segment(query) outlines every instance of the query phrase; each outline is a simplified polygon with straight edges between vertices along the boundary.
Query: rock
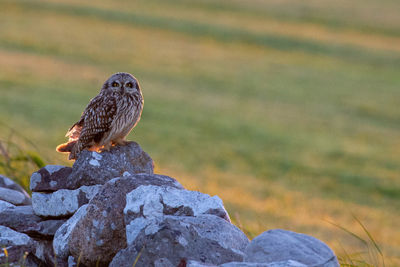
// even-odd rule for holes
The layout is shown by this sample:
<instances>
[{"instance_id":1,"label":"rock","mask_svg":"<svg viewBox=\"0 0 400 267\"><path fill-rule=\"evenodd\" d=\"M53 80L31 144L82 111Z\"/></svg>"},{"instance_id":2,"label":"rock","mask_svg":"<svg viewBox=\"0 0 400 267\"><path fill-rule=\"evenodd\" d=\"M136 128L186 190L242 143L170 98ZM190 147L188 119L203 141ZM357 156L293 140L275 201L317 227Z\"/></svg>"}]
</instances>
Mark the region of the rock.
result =
<instances>
[{"instance_id":1,"label":"rock","mask_svg":"<svg viewBox=\"0 0 400 267\"><path fill-rule=\"evenodd\" d=\"M0 201L0 212L1 212L6 209L11 208L16 206L8 202L1 200ZM1 226L1 222L0 224Z\"/></svg>"},{"instance_id":2,"label":"rock","mask_svg":"<svg viewBox=\"0 0 400 267\"><path fill-rule=\"evenodd\" d=\"M219 265L217 266L220 267L307 267L307 265L305 265L296 261L288 260L289 261L284 261L268 263L260 263L240 262L230 262ZM206 264L196 261L188 261L186 265L186 267L207 267L214 266L216 267L216 265L212 265Z\"/></svg>"},{"instance_id":3,"label":"rock","mask_svg":"<svg viewBox=\"0 0 400 267\"><path fill-rule=\"evenodd\" d=\"M71 256L69 256L68 259L68 267L77 267L77 264L75 258Z\"/></svg>"},{"instance_id":4,"label":"rock","mask_svg":"<svg viewBox=\"0 0 400 267\"><path fill-rule=\"evenodd\" d=\"M286 261L282 261L269 263L267 266L270 267L306 267L308 266L297 261L292 260L288 260ZM223 267L225 267L224 265ZM229 267L228 265L227 267Z\"/></svg>"},{"instance_id":5,"label":"rock","mask_svg":"<svg viewBox=\"0 0 400 267\"><path fill-rule=\"evenodd\" d=\"M71 233L74 228L80 219L84 217L87 212L87 208L88 204L81 206L73 216L67 220L64 224L59 227L55 234L53 241L53 248L55 253L60 259L64 259L66 260L69 254L69 241L71 237Z\"/></svg>"},{"instance_id":6,"label":"rock","mask_svg":"<svg viewBox=\"0 0 400 267\"><path fill-rule=\"evenodd\" d=\"M137 258L140 257L139 252L141 251L137 251L135 247L131 246L127 247L127 248L119 250L119 251L114 257L109 265L109 267L118 267L133 266L134 263ZM136 264L135 267L140 267L141 265Z\"/></svg>"},{"instance_id":7,"label":"rock","mask_svg":"<svg viewBox=\"0 0 400 267\"><path fill-rule=\"evenodd\" d=\"M70 167L55 165L48 165L33 173L30 179L30 190L33 192L51 192L56 191L60 189L68 189L67 184L68 178L72 171L72 168Z\"/></svg>"},{"instance_id":8,"label":"rock","mask_svg":"<svg viewBox=\"0 0 400 267\"><path fill-rule=\"evenodd\" d=\"M153 219L160 220L166 215L187 216L197 216L203 214L214 214L230 222L229 216L224 207L221 199L216 196L212 197L195 191L183 190L164 186L162 187L150 185L145 186L141 186L126 195L127 204L124 209L126 229L127 241L128 245L132 244L134 240L141 230L153 222Z\"/></svg>"},{"instance_id":9,"label":"rock","mask_svg":"<svg viewBox=\"0 0 400 267\"><path fill-rule=\"evenodd\" d=\"M4 250L0 248L0 266L13 266L18 267L22 266L37 267L42 266L40 260L39 260L29 251L33 249L32 248L31 246L12 246L4 248L7 250L7 255L5 255Z\"/></svg>"},{"instance_id":10,"label":"rock","mask_svg":"<svg viewBox=\"0 0 400 267\"><path fill-rule=\"evenodd\" d=\"M154 267L176 267L166 258L161 258L154 261Z\"/></svg>"},{"instance_id":11,"label":"rock","mask_svg":"<svg viewBox=\"0 0 400 267\"><path fill-rule=\"evenodd\" d=\"M196 217L186 216L165 216L161 222L156 222L141 230L132 244L126 249L120 252L113 260L110 266L123 263L121 266L131 266L139 253L141 253L136 266L152 266L161 259L166 259L174 266L178 266L182 261L191 260L196 260L208 264L220 264L233 261L242 261L244 255L243 251L249 243L247 237L236 227L222 218L212 215L200 215Z\"/></svg>"},{"instance_id":12,"label":"rock","mask_svg":"<svg viewBox=\"0 0 400 267\"><path fill-rule=\"evenodd\" d=\"M37 258L46 264L46 266L60 266L60 264L55 257L51 240L36 240L36 246L34 254L36 258Z\"/></svg>"},{"instance_id":13,"label":"rock","mask_svg":"<svg viewBox=\"0 0 400 267\"><path fill-rule=\"evenodd\" d=\"M39 266L50 266L65 267L69 266L67 260L63 259L60 258L55 255L53 247L53 241L51 240L41 240L35 239L36 243L36 248L34 253L33 251L34 256L42 262ZM29 266L31 265L27 265L25 266Z\"/></svg>"},{"instance_id":14,"label":"rock","mask_svg":"<svg viewBox=\"0 0 400 267\"><path fill-rule=\"evenodd\" d=\"M69 216L75 213L77 209L83 205L88 203L91 198L98 192L101 186L99 185L92 186L83 186L75 190L62 189L51 193L42 193L34 192L32 195L32 202L34 213L39 216L48 217L62 217Z\"/></svg>"},{"instance_id":15,"label":"rock","mask_svg":"<svg viewBox=\"0 0 400 267\"><path fill-rule=\"evenodd\" d=\"M9 262L18 262L25 254L35 250L35 241L25 234L19 233L9 228L4 226L0 226L0 248L5 247L8 253L8 258L5 254L1 249L0 259L0 263Z\"/></svg>"},{"instance_id":16,"label":"rock","mask_svg":"<svg viewBox=\"0 0 400 267\"><path fill-rule=\"evenodd\" d=\"M36 225L43 220L43 219L33 213L32 206L16 206L3 210L0 214L0 225L6 226L15 230L19 232L24 232L24 230L32 227Z\"/></svg>"},{"instance_id":17,"label":"rock","mask_svg":"<svg viewBox=\"0 0 400 267\"><path fill-rule=\"evenodd\" d=\"M17 191L25 195L25 197L29 199L30 197L28 193L18 184L16 183L12 180L2 175L0 175L0 187L6 188Z\"/></svg>"},{"instance_id":18,"label":"rock","mask_svg":"<svg viewBox=\"0 0 400 267\"><path fill-rule=\"evenodd\" d=\"M31 203L31 199L22 193L18 191L2 187L0 187L0 200L2 200L10 203L16 205L30 205Z\"/></svg>"},{"instance_id":19,"label":"rock","mask_svg":"<svg viewBox=\"0 0 400 267\"><path fill-rule=\"evenodd\" d=\"M120 177L125 174L133 174L142 173L151 174L153 173L154 165L153 161L148 154L144 152L138 144L134 142L131 142L126 145L112 147L110 151L106 151L99 153L86 150L82 151L73 166L73 170L68 179L67 186L66 188L73 189L83 185L89 185L104 184L108 181L116 177Z\"/></svg>"},{"instance_id":20,"label":"rock","mask_svg":"<svg viewBox=\"0 0 400 267\"><path fill-rule=\"evenodd\" d=\"M25 232L31 236L33 236L43 238L52 238L55 234L58 229L66 222L66 219L61 219L57 220L45 220L41 222L36 226L26 230Z\"/></svg>"},{"instance_id":21,"label":"rock","mask_svg":"<svg viewBox=\"0 0 400 267\"><path fill-rule=\"evenodd\" d=\"M8 227L16 231L27 234L34 237L45 238L50 238L54 235L56 231L66 220L44 220L40 217L34 214L33 211L32 206L15 206L4 210L0 212L0 225Z\"/></svg>"},{"instance_id":22,"label":"rock","mask_svg":"<svg viewBox=\"0 0 400 267\"><path fill-rule=\"evenodd\" d=\"M217 265L210 264L206 264L198 261L192 260L190 260L186 262L186 267L216 267Z\"/></svg>"},{"instance_id":23,"label":"rock","mask_svg":"<svg viewBox=\"0 0 400 267\"><path fill-rule=\"evenodd\" d=\"M277 229L267 231L256 237L252 241L245 251L245 262L269 263L292 260L308 266L321 266L328 267L339 266L336 256L328 246L319 240L313 237L307 235L284 230Z\"/></svg>"},{"instance_id":24,"label":"rock","mask_svg":"<svg viewBox=\"0 0 400 267\"><path fill-rule=\"evenodd\" d=\"M72 233L72 237L69 242L69 246L71 251L71 255L81 259L81 263L90 266L96 263L97 259L100 259L100 265L104 265L108 264L119 250L126 247L126 235L123 210L126 204L126 194L142 185L147 185L168 186L183 189L183 187L174 179L167 176L151 174L137 174L135 175L112 179L103 186L99 192L89 203L87 214L78 222Z\"/></svg>"},{"instance_id":25,"label":"rock","mask_svg":"<svg viewBox=\"0 0 400 267\"><path fill-rule=\"evenodd\" d=\"M240 262L232 262L219 265L219 267L307 267L307 265L305 265L296 261L290 260L286 261L284 261L268 263L260 263Z\"/></svg>"},{"instance_id":26,"label":"rock","mask_svg":"<svg viewBox=\"0 0 400 267\"><path fill-rule=\"evenodd\" d=\"M34 242L30 237L25 234L17 232L7 227L3 226L0 225L0 247L5 246L11 246L28 245L32 245Z\"/></svg>"}]
</instances>

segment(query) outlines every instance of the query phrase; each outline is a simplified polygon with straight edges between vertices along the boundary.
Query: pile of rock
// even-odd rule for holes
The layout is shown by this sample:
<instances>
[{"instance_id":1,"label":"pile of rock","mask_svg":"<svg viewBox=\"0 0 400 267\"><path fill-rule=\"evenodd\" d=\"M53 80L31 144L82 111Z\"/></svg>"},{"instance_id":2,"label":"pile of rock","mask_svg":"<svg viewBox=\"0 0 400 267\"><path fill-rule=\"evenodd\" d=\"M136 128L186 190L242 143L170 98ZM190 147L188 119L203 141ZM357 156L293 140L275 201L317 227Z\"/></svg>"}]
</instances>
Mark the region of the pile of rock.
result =
<instances>
[{"instance_id":1,"label":"pile of rock","mask_svg":"<svg viewBox=\"0 0 400 267\"><path fill-rule=\"evenodd\" d=\"M19 263L23 266L100 266L228 266L338 266L337 259L333 253L324 243L310 236L282 230L273 230L265 232L250 242L244 233L232 224L221 200L199 192L186 190L173 178L161 175L153 174L153 161L136 143L132 142L125 146L113 147L110 152L97 153L84 150L72 167L49 165L32 174L30 185L33 199L19 186L6 177L0 176L0 246L6 249L0 255L0 263L9 262Z\"/></svg>"}]
</instances>

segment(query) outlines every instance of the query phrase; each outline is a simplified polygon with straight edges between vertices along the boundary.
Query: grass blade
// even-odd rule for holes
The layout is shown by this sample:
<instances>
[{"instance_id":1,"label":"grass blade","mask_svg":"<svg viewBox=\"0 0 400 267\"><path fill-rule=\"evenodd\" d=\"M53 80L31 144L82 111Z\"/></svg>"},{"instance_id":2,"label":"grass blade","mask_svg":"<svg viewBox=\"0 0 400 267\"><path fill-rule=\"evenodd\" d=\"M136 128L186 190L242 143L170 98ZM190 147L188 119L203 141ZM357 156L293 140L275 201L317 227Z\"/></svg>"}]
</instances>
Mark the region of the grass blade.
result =
<instances>
[{"instance_id":1,"label":"grass blade","mask_svg":"<svg viewBox=\"0 0 400 267\"><path fill-rule=\"evenodd\" d=\"M370 233L367 229L357 217L353 214L353 217L363 229L374 246L380 255L381 257L383 266L385 266L384 257L382 252L380 248Z\"/></svg>"},{"instance_id":2,"label":"grass blade","mask_svg":"<svg viewBox=\"0 0 400 267\"><path fill-rule=\"evenodd\" d=\"M368 242L356 234L345 228L335 223L331 222L327 220L325 220L329 223L333 225L342 230L351 235L357 239L361 242L366 246L368 246Z\"/></svg>"}]
</instances>

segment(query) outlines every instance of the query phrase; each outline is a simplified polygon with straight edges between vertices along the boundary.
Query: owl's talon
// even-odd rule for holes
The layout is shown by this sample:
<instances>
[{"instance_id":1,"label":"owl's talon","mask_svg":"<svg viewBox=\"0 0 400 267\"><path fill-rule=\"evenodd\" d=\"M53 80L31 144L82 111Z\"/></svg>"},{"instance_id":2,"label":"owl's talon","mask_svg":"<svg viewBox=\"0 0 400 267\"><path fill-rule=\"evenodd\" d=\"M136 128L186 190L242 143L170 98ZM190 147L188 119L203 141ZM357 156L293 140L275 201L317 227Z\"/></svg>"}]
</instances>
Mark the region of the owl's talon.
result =
<instances>
[{"instance_id":1,"label":"owl's talon","mask_svg":"<svg viewBox=\"0 0 400 267\"><path fill-rule=\"evenodd\" d=\"M93 145L88 148L87 149L88 151L95 152L100 152L101 148L100 147L96 145Z\"/></svg>"},{"instance_id":2,"label":"owl's talon","mask_svg":"<svg viewBox=\"0 0 400 267\"><path fill-rule=\"evenodd\" d=\"M111 144L106 144L108 145L105 145L99 150L100 152L109 151L111 147Z\"/></svg>"},{"instance_id":3,"label":"owl's talon","mask_svg":"<svg viewBox=\"0 0 400 267\"><path fill-rule=\"evenodd\" d=\"M115 146L120 145L118 146L123 146L128 144L128 141L121 139L114 141L113 144Z\"/></svg>"}]
</instances>

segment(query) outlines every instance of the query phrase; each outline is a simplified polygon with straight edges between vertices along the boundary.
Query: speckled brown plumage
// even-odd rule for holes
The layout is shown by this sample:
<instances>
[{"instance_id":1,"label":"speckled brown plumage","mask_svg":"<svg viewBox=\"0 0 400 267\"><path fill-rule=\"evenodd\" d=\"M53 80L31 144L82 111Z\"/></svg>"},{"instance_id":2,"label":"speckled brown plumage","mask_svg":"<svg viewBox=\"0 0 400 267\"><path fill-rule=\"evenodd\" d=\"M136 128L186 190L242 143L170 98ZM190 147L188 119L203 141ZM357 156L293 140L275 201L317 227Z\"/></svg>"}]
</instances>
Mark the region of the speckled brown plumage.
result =
<instances>
[{"instance_id":1,"label":"speckled brown plumage","mask_svg":"<svg viewBox=\"0 0 400 267\"><path fill-rule=\"evenodd\" d=\"M138 81L130 73L116 73L109 78L104 84L99 94L91 100L85 109L79 121L74 124L69 130L66 135L70 140L66 143L58 146L56 151L63 152L70 152L69 159L76 159L79 153L84 149L95 150L108 150L113 144L117 144L121 145L125 144L125 138L140 119L144 103L140 87Z\"/></svg>"}]
</instances>

